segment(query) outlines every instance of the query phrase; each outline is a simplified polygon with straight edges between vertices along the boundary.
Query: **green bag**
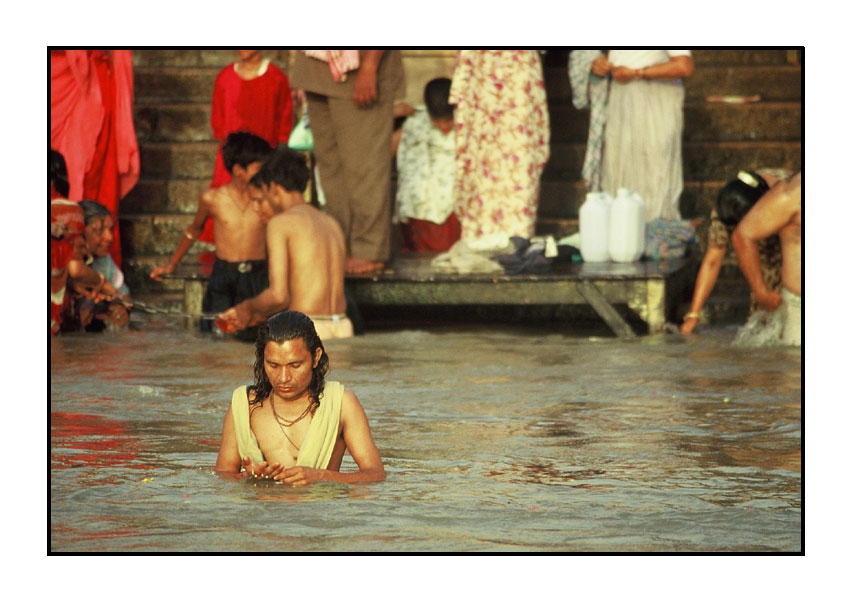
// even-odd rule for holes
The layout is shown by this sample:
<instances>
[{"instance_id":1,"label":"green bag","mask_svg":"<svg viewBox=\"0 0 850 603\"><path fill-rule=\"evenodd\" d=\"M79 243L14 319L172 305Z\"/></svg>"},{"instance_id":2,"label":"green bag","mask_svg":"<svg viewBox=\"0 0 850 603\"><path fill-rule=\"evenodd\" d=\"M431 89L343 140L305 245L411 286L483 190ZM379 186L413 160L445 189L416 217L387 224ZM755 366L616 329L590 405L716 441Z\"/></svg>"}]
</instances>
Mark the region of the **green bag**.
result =
<instances>
[{"instance_id":1,"label":"green bag","mask_svg":"<svg viewBox=\"0 0 850 603\"><path fill-rule=\"evenodd\" d=\"M312 151L314 147L313 134L309 124L309 120L305 114L295 126L290 134L288 142L288 147L300 151Z\"/></svg>"}]
</instances>

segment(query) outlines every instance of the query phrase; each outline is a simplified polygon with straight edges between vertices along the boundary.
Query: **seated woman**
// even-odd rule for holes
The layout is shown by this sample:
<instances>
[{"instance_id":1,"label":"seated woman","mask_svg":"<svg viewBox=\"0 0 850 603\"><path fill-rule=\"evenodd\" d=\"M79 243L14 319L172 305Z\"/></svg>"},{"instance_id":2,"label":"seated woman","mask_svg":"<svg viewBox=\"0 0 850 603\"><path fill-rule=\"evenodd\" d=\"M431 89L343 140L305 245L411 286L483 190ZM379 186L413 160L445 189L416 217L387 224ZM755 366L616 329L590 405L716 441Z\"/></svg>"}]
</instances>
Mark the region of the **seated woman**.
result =
<instances>
[{"instance_id":1,"label":"seated woman","mask_svg":"<svg viewBox=\"0 0 850 603\"><path fill-rule=\"evenodd\" d=\"M88 254L87 261L91 267L105 278L117 292L117 297L108 300L104 299L96 303L92 300L84 301L93 316L85 331L97 332L107 328L125 327L129 321L129 310L131 302L129 289L125 283L123 273L109 254L116 230L114 217L108 208L102 204L91 200L83 200L79 204L84 214L84 237Z\"/></svg>"},{"instance_id":2,"label":"seated woman","mask_svg":"<svg viewBox=\"0 0 850 603\"><path fill-rule=\"evenodd\" d=\"M685 316L680 329L683 334L691 334L699 322L701 311L717 280L734 229L744 216L761 197L778 181L785 178L789 174L785 170L763 169L757 172L741 171L736 179L729 182L720 191L715 209L711 213L707 249L698 273L690 310ZM779 239L775 235L759 242L759 252L762 270L767 286L773 290L779 291L781 287L781 269L782 259ZM751 295L750 316L762 308Z\"/></svg>"},{"instance_id":3,"label":"seated woman","mask_svg":"<svg viewBox=\"0 0 850 603\"><path fill-rule=\"evenodd\" d=\"M50 228L51 265L50 270L50 331L52 335L85 327L92 321L92 314L80 308L79 301L116 295L116 290L104 277L85 263L84 259L87 253L84 235L84 214L80 205L67 199L69 188L67 169L64 157L57 151L51 148L50 197L51 223Z\"/></svg>"}]
</instances>

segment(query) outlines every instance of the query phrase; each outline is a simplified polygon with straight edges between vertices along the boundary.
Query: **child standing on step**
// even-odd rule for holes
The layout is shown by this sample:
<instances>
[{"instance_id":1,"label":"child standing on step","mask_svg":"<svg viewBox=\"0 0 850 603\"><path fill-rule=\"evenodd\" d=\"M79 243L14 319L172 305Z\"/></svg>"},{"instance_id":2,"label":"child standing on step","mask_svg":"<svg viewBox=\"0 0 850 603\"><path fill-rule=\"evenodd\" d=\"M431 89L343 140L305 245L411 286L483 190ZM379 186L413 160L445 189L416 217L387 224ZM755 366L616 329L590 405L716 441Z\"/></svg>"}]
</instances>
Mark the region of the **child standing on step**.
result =
<instances>
[{"instance_id":1,"label":"child standing on step","mask_svg":"<svg viewBox=\"0 0 850 603\"><path fill-rule=\"evenodd\" d=\"M223 162L221 146L229 133L240 131L252 133L264 139L272 148L288 141L293 125L293 106L288 78L281 69L262 56L262 50L236 50L239 59L226 67L217 75L214 86L211 111L211 122L214 138L220 142L211 187L216 188L228 183L231 176ZM201 241L214 242L213 230L208 224L200 236Z\"/></svg>"},{"instance_id":2,"label":"child standing on step","mask_svg":"<svg viewBox=\"0 0 850 603\"><path fill-rule=\"evenodd\" d=\"M154 268L150 275L154 280L161 281L163 275L173 273L182 257L186 254L202 231L208 217L212 217L216 249L212 272L205 291L202 308L204 313L221 312L246 299L252 298L268 287L268 273L266 257L265 228L260 215L253 207L247 192L249 181L259 170L263 162L272 153L272 148L263 138L247 132L238 132L228 135L222 149L222 157L225 167L232 178L228 183L208 190L201 197L195 218L181 239L170 261ZM212 320L201 320L201 331L212 331Z\"/></svg>"}]
</instances>

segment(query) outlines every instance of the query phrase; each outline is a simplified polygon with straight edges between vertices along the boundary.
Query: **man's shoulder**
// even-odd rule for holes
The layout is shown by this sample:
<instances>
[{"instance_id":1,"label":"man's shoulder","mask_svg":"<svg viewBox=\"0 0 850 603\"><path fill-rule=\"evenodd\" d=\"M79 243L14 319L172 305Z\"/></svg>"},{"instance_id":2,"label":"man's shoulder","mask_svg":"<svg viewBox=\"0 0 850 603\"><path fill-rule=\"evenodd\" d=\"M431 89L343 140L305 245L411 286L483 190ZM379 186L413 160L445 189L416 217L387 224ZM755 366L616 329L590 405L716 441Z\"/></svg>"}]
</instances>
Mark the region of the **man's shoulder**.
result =
<instances>
[{"instance_id":1,"label":"man's shoulder","mask_svg":"<svg viewBox=\"0 0 850 603\"><path fill-rule=\"evenodd\" d=\"M269 225L276 224L287 225L300 224L306 221L312 221L325 214L320 211L311 205L306 203L302 203L291 208L283 212L274 215L269 221Z\"/></svg>"},{"instance_id":2,"label":"man's shoulder","mask_svg":"<svg viewBox=\"0 0 850 603\"><path fill-rule=\"evenodd\" d=\"M222 186L217 187L212 187L201 193L201 200L205 203L210 204L214 203L222 193L223 195Z\"/></svg>"}]
</instances>

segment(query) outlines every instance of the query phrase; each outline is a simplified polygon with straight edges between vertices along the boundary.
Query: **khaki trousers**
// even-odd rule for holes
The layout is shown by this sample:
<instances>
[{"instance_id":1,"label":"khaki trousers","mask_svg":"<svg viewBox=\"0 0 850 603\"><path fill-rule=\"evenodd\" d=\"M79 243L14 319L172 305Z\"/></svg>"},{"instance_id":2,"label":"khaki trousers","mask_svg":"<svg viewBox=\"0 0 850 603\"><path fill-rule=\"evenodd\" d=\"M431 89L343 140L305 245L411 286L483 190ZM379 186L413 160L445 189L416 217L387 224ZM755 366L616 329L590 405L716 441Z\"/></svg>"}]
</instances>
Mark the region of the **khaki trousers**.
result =
<instances>
[{"instance_id":1,"label":"khaki trousers","mask_svg":"<svg viewBox=\"0 0 850 603\"><path fill-rule=\"evenodd\" d=\"M327 203L327 212L339 222L346 237L348 256L386 263L390 256L391 209L390 194L393 106L391 101L378 102L366 109L358 109L351 99L342 99L307 93L308 110L314 137L314 150L321 184Z\"/></svg>"}]
</instances>

